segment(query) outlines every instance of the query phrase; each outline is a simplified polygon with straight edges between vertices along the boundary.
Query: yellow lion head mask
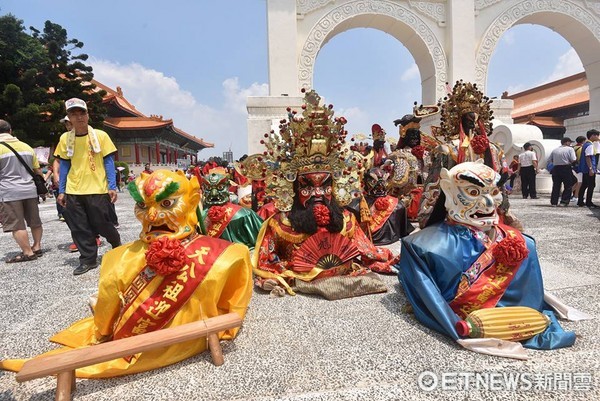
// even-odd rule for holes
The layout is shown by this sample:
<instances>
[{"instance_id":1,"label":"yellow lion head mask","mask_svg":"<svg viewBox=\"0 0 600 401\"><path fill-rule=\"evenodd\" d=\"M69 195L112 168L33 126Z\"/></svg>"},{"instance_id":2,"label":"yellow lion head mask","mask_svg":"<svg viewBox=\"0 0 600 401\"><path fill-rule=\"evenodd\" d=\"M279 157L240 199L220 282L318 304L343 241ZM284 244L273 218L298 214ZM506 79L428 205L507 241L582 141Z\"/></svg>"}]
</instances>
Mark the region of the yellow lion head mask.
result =
<instances>
[{"instance_id":1,"label":"yellow lion head mask","mask_svg":"<svg viewBox=\"0 0 600 401\"><path fill-rule=\"evenodd\" d=\"M128 189L136 203L134 212L138 220L142 223L141 240L148 243L164 236L175 239L183 239L196 232L196 226L198 222L196 211L201 198L199 182L195 176L188 180L182 171L173 172L166 170L158 170L150 174L142 173L135 181L129 184Z\"/></svg>"}]
</instances>

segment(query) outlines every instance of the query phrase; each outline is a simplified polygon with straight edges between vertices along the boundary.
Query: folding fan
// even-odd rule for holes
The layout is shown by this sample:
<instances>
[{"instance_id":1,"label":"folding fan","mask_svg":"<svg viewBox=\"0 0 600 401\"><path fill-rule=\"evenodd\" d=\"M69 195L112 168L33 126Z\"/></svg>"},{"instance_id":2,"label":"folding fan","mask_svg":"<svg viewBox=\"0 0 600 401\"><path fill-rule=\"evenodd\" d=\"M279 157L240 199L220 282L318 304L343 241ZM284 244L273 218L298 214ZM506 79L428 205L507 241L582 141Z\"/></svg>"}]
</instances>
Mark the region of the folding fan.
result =
<instances>
[{"instance_id":1,"label":"folding fan","mask_svg":"<svg viewBox=\"0 0 600 401\"><path fill-rule=\"evenodd\" d=\"M338 233L332 233L325 231L320 231L307 238L295 252L292 258L292 262L293 270L297 272L307 272L311 270L315 267L326 270L339 266L359 255L359 250L352 240Z\"/></svg>"}]
</instances>

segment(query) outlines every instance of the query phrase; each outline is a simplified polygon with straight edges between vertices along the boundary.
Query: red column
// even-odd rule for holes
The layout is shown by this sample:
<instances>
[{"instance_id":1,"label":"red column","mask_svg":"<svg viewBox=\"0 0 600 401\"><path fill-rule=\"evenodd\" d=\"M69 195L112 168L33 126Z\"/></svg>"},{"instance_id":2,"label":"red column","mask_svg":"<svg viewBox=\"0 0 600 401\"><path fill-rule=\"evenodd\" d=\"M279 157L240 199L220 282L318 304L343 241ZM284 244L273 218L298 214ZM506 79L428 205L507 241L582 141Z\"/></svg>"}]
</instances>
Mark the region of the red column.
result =
<instances>
[{"instance_id":1,"label":"red column","mask_svg":"<svg viewBox=\"0 0 600 401\"><path fill-rule=\"evenodd\" d=\"M171 162L171 151L170 146L167 146L166 149L166 160L169 165Z\"/></svg>"},{"instance_id":2,"label":"red column","mask_svg":"<svg viewBox=\"0 0 600 401\"><path fill-rule=\"evenodd\" d=\"M140 164L140 154L138 142L134 144L135 152L135 162L136 164Z\"/></svg>"},{"instance_id":3,"label":"red column","mask_svg":"<svg viewBox=\"0 0 600 401\"><path fill-rule=\"evenodd\" d=\"M151 154L152 156L152 147L150 146L148 146L148 163L152 164Z\"/></svg>"},{"instance_id":4,"label":"red column","mask_svg":"<svg viewBox=\"0 0 600 401\"><path fill-rule=\"evenodd\" d=\"M178 150L176 147L174 150L174 158L175 160L173 161L177 162L178 156Z\"/></svg>"},{"instance_id":5,"label":"red column","mask_svg":"<svg viewBox=\"0 0 600 401\"><path fill-rule=\"evenodd\" d=\"M160 145L158 141L157 140L155 144L156 150L156 156L157 164L159 164L161 163L160 154Z\"/></svg>"}]
</instances>

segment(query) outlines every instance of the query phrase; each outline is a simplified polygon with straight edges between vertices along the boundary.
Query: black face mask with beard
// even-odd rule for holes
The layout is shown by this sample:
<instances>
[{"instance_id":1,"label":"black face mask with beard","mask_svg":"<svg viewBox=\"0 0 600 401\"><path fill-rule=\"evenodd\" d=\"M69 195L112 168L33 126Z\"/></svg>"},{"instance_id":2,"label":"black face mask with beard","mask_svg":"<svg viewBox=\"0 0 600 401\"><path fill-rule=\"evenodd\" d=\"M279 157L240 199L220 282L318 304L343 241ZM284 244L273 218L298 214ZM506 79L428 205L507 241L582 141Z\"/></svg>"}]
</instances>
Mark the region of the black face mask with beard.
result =
<instances>
[{"instance_id":1,"label":"black face mask with beard","mask_svg":"<svg viewBox=\"0 0 600 401\"><path fill-rule=\"evenodd\" d=\"M292 227L296 232L301 233L312 234L316 233L318 228L313 212L315 204L314 199L310 199L307 203L306 209L299 201L297 196L293 205L288 217ZM327 206L330 212L330 222L326 227L329 232L334 233L340 233L343 227L343 211L334 198L330 202L325 199L323 203Z\"/></svg>"},{"instance_id":2,"label":"black face mask with beard","mask_svg":"<svg viewBox=\"0 0 600 401\"><path fill-rule=\"evenodd\" d=\"M421 134L419 129L415 128L409 128L406 132L406 134L404 140L404 144L409 147L414 147L420 145L421 141Z\"/></svg>"},{"instance_id":3,"label":"black face mask with beard","mask_svg":"<svg viewBox=\"0 0 600 401\"><path fill-rule=\"evenodd\" d=\"M373 150L378 151L384 148L385 140L374 140L373 145Z\"/></svg>"}]
</instances>

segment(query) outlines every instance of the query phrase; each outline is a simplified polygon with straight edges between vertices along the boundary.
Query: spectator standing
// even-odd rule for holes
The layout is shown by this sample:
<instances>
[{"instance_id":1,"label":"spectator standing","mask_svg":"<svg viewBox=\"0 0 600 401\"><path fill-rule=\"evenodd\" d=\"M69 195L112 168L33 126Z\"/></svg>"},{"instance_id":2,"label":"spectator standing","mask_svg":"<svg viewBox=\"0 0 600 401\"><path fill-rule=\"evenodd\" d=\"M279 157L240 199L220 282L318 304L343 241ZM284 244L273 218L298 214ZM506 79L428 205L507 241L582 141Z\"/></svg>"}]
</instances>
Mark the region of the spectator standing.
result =
<instances>
[{"instance_id":1,"label":"spectator standing","mask_svg":"<svg viewBox=\"0 0 600 401\"><path fill-rule=\"evenodd\" d=\"M523 145L524 152L519 155L519 164L520 166L519 171L521 178L522 195L525 200L528 196L532 199L537 199L536 184L536 175L538 171L538 160L531 143L528 142Z\"/></svg>"},{"instance_id":2,"label":"spectator standing","mask_svg":"<svg viewBox=\"0 0 600 401\"><path fill-rule=\"evenodd\" d=\"M144 168L143 173L150 174L154 173L153 172L153 171L150 167L150 163L146 163L144 166Z\"/></svg>"},{"instance_id":3,"label":"spectator standing","mask_svg":"<svg viewBox=\"0 0 600 401\"><path fill-rule=\"evenodd\" d=\"M0 141L6 144L0 144L0 218L4 232L10 232L21 250L20 254L7 260L6 263L13 263L34 260L42 254L41 243L43 230L38 207L38 195L32 176L19 159L8 146L12 147L21 157L26 164L37 174L41 175L39 163L33 149L13 136L10 124L4 120L0 120ZM25 222L30 229L34 244L30 244Z\"/></svg>"},{"instance_id":4,"label":"spectator standing","mask_svg":"<svg viewBox=\"0 0 600 401\"><path fill-rule=\"evenodd\" d=\"M581 150L583 145L586 140L586 136L578 136L576 139L576 144L573 148L575 152L576 156L576 162L573 171L575 177L577 181L573 189L573 196L572 200L577 200L579 191L582 181L582 174L579 170L578 165L580 161L581 154Z\"/></svg>"},{"instance_id":5,"label":"spectator standing","mask_svg":"<svg viewBox=\"0 0 600 401\"><path fill-rule=\"evenodd\" d=\"M56 200L58 198L59 188L59 182L60 158L54 158L52 164L52 183L53 193ZM64 214L64 208L58 201L56 203L57 212L59 220L63 222L65 221ZM64 124L67 132L72 130L73 126L70 121L68 115L59 121ZM73 243L72 245L76 250L76 247Z\"/></svg>"},{"instance_id":6,"label":"spectator standing","mask_svg":"<svg viewBox=\"0 0 600 401\"><path fill-rule=\"evenodd\" d=\"M519 168L519 155L514 155L512 161L509 166L510 175L509 180L509 186L508 190L511 191L514 187L514 182L518 174Z\"/></svg>"},{"instance_id":7,"label":"spectator standing","mask_svg":"<svg viewBox=\"0 0 600 401\"><path fill-rule=\"evenodd\" d=\"M596 156L594 153L594 143L599 141L600 131L593 129L586 132L587 139L584 143L581 149L581 153L580 162L578 166L578 171L582 173L582 183L579 190L577 206L581 207L586 206L591 208L595 208L599 207L592 202L593 192L595 185L595 180L597 168L597 161Z\"/></svg>"},{"instance_id":8,"label":"spectator standing","mask_svg":"<svg viewBox=\"0 0 600 401\"><path fill-rule=\"evenodd\" d=\"M117 199L114 155L116 148L107 134L88 125L89 118L86 103L77 97L65 101L67 114L73 126L72 131L62 134L54 156L60 158L60 168L59 195L57 200L65 209L64 217L71 231L72 237L80 253L80 265L72 271L74 275L82 274L97 267L98 245L96 241L96 233L104 236L114 249L121 244L120 236L111 219L112 205Z\"/></svg>"},{"instance_id":9,"label":"spectator standing","mask_svg":"<svg viewBox=\"0 0 600 401\"><path fill-rule=\"evenodd\" d=\"M572 140L567 137L561 138L561 146L553 150L550 155L547 162L554 165L551 172L553 184L551 195L551 205L558 206L560 195L560 205L563 206L568 206L571 198L572 188L576 180L572 172L572 166L576 159L575 151L571 146ZM560 192L562 184L564 188L561 197Z\"/></svg>"}]
</instances>

